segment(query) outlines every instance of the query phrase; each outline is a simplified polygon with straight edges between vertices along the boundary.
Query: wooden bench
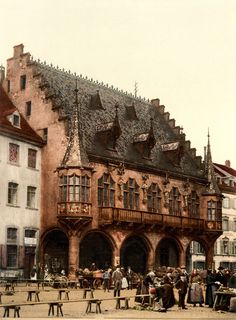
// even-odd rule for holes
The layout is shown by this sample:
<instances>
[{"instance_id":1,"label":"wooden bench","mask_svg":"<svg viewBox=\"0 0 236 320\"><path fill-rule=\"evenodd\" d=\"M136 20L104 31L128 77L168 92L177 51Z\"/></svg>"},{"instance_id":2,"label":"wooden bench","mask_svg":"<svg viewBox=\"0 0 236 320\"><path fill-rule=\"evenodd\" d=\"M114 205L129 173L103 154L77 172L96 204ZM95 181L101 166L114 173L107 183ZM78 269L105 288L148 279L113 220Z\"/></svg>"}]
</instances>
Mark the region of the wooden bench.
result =
<instances>
[{"instance_id":1,"label":"wooden bench","mask_svg":"<svg viewBox=\"0 0 236 320\"><path fill-rule=\"evenodd\" d=\"M63 315L62 307L63 305L62 303L54 302L53 303L49 303L48 317L49 315L50 317L51 312L53 316L54 314L54 307L56 307L57 317L61 316L60 315L60 313L62 317Z\"/></svg>"},{"instance_id":2,"label":"wooden bench","mask_svg":"<svg viewBox=\"0 0 236 320\"><path fill-rule=\"evenodd\" d=\"M87 313L93 312L91 311L92 305L93 304L95 304L96 308L96 313L101 313L101 309L100 304L101 306L101 300L97 299L93 299L89 300L87 305L86 312Z\"/></svg>"},{"instance_id":3,"label":"wooden bench","mask_svg":"<svg viewBox=\"0 0 236 320\"><path fill-rule=\"evenodd\" d=\"M87 293L91 292L90 293L90 298L94 298L93 291L93 289L90 289L86 288L85 290L84 288L83 299L86 299Z\"/></svg>"},{"instance_id":4,"label":"wooden bench","mask_svg":"<svg viewBox=\"0 0 236 320\"><path fill-rule=\"evenodd\" d=\"M14 310L14 318L18 317L19 319L20 315L20 312L19 314L20 308L20 306L16 306L12 305L14 306L5 306L4 308L4 312L3 317L10 317L10 309Z\"/></svg>"},{"instance_id":5,"label":"wooden bench","mask_svg":"<svg viewBox=\"0 0 236 320\"><path fill-rule=\"evenodd\" d=\"M38 302L40 301L39 296L39 292L41 291L35 290L29 290L28 292L27 301L32 301L33 294L35 297L35 301L39 301Z\"/></svg>"},{"instance_id":6,"label":"wooden bench","mask_svg":"<svg viewBox=\"0 0 236 320\"><path fill-rule=\"evenodd\" d=\"M120 309L121 307L121 301L124 301L124 307L125 309L129 309L129 302L130 298L126 297L119 297L117 298L116 299L116 309Z\"/></svg>"},{"instance_id":7,"label":"wooden bench","mask_svg":"<svg viewBox=\"0 0 236 320\"><path fill-rule=\"evenodd\" d=\"M65 300L69 300L69 292L71 291L64 289L59 289L58 292L58 296L57 300L62 300L62 295L64 292L65 296Z\"/></svg>"}]
</instances>

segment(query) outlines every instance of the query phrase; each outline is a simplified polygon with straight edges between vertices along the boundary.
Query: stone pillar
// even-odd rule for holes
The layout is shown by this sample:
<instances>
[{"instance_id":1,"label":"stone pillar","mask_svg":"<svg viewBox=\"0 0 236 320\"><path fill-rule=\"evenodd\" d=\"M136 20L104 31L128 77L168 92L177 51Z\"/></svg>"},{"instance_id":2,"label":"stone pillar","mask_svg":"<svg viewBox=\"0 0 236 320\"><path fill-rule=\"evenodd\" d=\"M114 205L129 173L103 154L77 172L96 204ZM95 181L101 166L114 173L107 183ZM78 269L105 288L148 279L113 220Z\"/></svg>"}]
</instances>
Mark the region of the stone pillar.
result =
<instances>
[{"instance_id":1,"label":"stone pillar","mask_svg":"<svg viewBox=\"0 0 236 320\"><path fill-rule=\"evenodd\" d=\"M70 280L75 280L76 278L76 271L78 267L79 247L78 234L76 230L72 230L68 232L69 238L69 255L68 272L68 276Z\"/></svg>"},{"instance_id":2,"label":"stone pillar","mask_svg":"<svg viewBox=\"0 0 236 320\"><path fill-rule=\"evenodd\" d=\"M149 268L150 270L154 269L155 265L155 251L152 249L151 248L148 254L146 269L148 270Z\"/></svg>"},{"instance_id":3,"label":"stone pillar","mask_svg":"<svg viewBox=\"0 0 236 320\"><path fill-rule=\"evenodd\" d=\"M212 245L208 247L205 255L206 259L205 257L205 262L206 268L214 269L214 263L213 259L214 255L214 242Z\"/></svg>"},{"instance_id":4,"label":"stone pillar","mask_svg":"<svg viewBox=\"0 0 236 320\"><path fill-rule=\"evenodd\" d=\"M186 252L183 248L181 251L180 249L179 260L179 267L182 265L186 265Z\"/></svg>"},{"instance_id":5,"label":"stone pillar","mask_svg":"<svg viewBox=\"0 0 236 320\"><path fill-rule=\"evenodd\" d=\"M120 248L115 248L114 250L113 259L112 263L113 267L119 265L120 265Z\"/></svg>"}]
</instances>

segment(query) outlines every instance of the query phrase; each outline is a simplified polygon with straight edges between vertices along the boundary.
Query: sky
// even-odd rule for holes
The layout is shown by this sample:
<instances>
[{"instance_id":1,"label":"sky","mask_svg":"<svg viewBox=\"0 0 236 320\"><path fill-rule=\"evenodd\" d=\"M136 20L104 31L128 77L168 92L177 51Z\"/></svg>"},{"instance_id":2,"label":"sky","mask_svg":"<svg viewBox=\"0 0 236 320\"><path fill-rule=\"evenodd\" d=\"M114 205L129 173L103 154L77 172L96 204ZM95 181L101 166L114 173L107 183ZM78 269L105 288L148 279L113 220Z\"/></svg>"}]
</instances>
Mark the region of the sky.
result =
<instances>
[{"instance_id":1,"label":"sky","mask_svg":"<svg viewBox=\"0 0 236 320\"><path fill-rule=\"evenodd\" d=\"M236 168L236 146L235 142L236 106L236 46L236 0L39 0L0 0L0 64L6 67L6 60L13 56L13 46L23 43L25 52L30 52L34 58L94 79L133 93L137 81L137 95L149 99L159 98L160 102L176 121L176 125L182 126L187 140L191 140L191 147L197 148L197 155L204 156L204 147L207 143L207 135L209 130L213 162L224 164L226 159L231 161L231 167Z\"/></svg>"}]
</instances>

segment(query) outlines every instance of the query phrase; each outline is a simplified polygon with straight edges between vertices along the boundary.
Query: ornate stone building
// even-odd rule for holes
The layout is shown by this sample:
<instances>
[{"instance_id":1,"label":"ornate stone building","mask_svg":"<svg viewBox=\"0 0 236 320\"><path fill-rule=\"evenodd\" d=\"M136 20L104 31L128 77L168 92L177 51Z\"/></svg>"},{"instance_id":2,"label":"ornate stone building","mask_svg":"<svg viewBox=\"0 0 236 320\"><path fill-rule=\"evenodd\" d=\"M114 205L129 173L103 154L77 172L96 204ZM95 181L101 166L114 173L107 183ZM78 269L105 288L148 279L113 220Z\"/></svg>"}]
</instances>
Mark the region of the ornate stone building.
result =
<instances>
[{"instance_id":1,"label":"ornate stone building","mask_svg":"<svg viewBox=\"0 0 236 320\"><path fill-rule=\"evenodd\" d=\"M214 179L210 148L205 163L196 155L196 151L185 138L184 134L157 99L150 101L135 97L122 91L101 83L67 72L33 59L30 54L23 52L23 45L14 46L14 56L7 61L5 89L34 129L47 142L42 151L41 232L41 261L48 264L50 270L55 271L65 268L72 279L75 277L75 272L78 267L88 267L94 261L98 268L119 264L125 267L129 265L137 272L144 272L148 267L161 266L178 266L182 264L188 264L190 243L194 240L200 242L207 252L206 259L207 265L211 265L213 260L213 250L215 241L222 232L221 209L221 194ZM32 113L27 117L27 107L30 103Z\"/></svg>"},{"instance_id":2,"label":"ornate stone building","mask_svg":"<svg viewBox=\"0 0 236 320\"><path fill-rule=\"evenodd\" d=\"M226 160L224 165L222 164L213 163L214 170L219 188L223 194L222 209L222 226L223 234L219 237L215 243L214 250L214 265L216 269L220 266L232 270L236 270L236 171L230 165L230 161ZM200 244L194 242L192 245L192 257L193 267L205 267L205 254L204 250Z\"/></svg>"}]
</instances>

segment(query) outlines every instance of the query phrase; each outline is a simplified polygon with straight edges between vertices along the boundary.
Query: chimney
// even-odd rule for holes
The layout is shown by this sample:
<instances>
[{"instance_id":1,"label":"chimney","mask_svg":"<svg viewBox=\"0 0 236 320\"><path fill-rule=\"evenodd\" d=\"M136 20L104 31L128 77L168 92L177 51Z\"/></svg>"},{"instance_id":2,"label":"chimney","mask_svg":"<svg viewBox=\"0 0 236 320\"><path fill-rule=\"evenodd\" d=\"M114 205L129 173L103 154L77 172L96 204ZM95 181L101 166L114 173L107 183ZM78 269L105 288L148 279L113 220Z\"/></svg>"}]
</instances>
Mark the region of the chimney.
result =
<instances>
[{"instance_id":1,"label":"chimney","mask_svg":"<svg viewBox=\"0 0 236 320\"><path fill-rule=\"evenodd\" d=\"M226 160L225 162L225 166L229 168L231 167L231 165L230 160Z\"/></svg>"},{"instance_id":2,"label":"chimney","mask_svg":"<svg viewBox=\"0 0 236 320\"><path fill-rule=\"evenodd\" d=\"M2 84L5 78L5 69L1 64L0 69L0 84Z\"/></svg>"},{"instance_id":3,"label":"chimney","mask_svg":"<svg viewBox=\"0 0 236 320\"><path fill-rule=\"evenodd\" d=\"M19 58L21 54L22 55L24 52L24 46L25 45L22 44L14 46L14 53L13 57L15 58Z\"/></svg>"}]
</instances>

